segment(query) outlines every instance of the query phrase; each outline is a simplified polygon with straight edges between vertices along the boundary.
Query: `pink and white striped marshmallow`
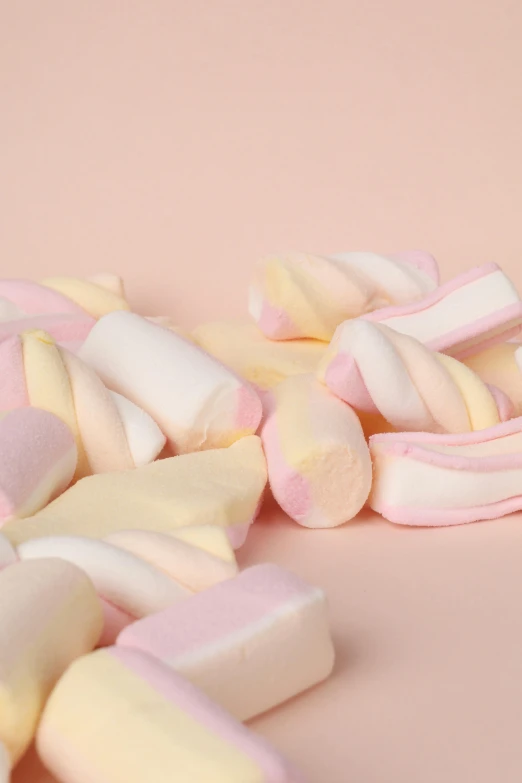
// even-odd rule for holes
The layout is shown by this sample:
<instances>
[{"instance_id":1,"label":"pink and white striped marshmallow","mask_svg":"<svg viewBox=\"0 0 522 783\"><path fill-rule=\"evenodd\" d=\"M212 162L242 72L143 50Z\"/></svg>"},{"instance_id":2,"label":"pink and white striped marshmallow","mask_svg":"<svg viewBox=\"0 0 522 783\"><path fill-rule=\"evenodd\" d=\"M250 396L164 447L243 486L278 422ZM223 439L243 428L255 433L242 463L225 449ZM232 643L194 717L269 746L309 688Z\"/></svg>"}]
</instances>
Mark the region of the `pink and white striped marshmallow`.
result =
<instances>
[{"instance_id":1,"label":"pink and white striped marshmallow","mask_svg":"<svg viewBox=\"0 0 522 783\"><path fill-rule=\"evenodd\" d=\"M324 679L331 673L334 661L334 651L330 635L326 599L323 591L311 585L285 569L274 564L260 564L247 569L233 579L221 583L163 611L129 626L120 634L117 645L147 652L163 661L203 690L207 695L241 720L247 720L283 702Z\"/></svg>"},{"instance_id":2,"label":"pink and white striped marshmallow","mask_svg":"<svg viewBox=\"0 0 522 783\"><path fill-rule=\"evenodd\" d=\"M401 333L415 337L433 350L444 352L461 359L516 336L522 329L522 302L512 280L494 263L471 269L438 288L419 301L404 305L384 308L362 316L367 320L380 323Z\"/></svg>"},{"instance_id":3,"label":"pink and white striped marshmallow","mask_svg":"<svg viewBox=\"0 0 522 783\"><path fill-rule=\"evenodd\" d=\"M453 435L422 433L391 433L373 436L369 441L374 467L374 480L369 502L370 506L390 521L403 525L430 526L454 525L500 517L522 508L522 418L518 418L478 432Z\"/></svg>"}]
</instances>

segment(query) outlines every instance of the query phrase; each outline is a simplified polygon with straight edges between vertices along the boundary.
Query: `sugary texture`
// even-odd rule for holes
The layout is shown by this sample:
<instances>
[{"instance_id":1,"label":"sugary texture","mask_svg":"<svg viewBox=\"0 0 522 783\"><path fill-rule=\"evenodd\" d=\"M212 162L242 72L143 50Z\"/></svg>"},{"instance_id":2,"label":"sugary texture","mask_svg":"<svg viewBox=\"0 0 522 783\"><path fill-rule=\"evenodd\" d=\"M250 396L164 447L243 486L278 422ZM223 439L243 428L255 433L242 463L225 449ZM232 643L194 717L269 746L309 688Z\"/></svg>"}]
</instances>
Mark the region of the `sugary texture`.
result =
<instances>
[{"instance_id":1,"label":"sugary texture","mask_svg":"<svg viewBox=\"0 0 522 783\"><path fill-rule=\"evenodd\" d=\"M332 392L366 415L374 416L378 414L397 430L457 433L483 429L499 423L500 417L495 397L481 379L467 367L453 358L430 350L412 337L401 334L386 326L361 319L354 319L339 326L319 370L319 376Z\"/></svg>"},{"instance_id":2,"label":"sugary texture","mask_svg":"<svg viewBox=\"0 0 522 783\"><path fill-rule=\"evenodd\" d=\"M295 253L283 256L270 256L262 260L258 266L249 293L249 312L263 333L272 339L314 338L320 340L330 340L337 326L348 318L353 318L391 304L400 305L423 298L437 287L438 279L437 265L430 255L419 251L411 251L403 254L383 255L365 252L341 253L331 257L323 257L302 253Z\"/></svg>"},{"instance_id":3,"label":"sugary texture","mask_svg":"<svg viewBox=\"0 0 522 783\"><path fill-rule=\"evenodd\" d=\"M99 595L124 612L135 618L140 618L159 611L188 596L190 592L169 575L138 556L108 542L80 536L48 536L27 541L18 546L17 553L21 560L38 560L44 558L59 558L73 564L84 571L89 577Z\"/></svg>"},{"instance_id":4,"label":"sugary texture","mask_svg":"<svg viewBox=\"0 0 522 783\"><path fill-rule=\"evenodd\" d=\"M486 264L463 273L434 291L419 301L409 304L384 308L364 316L368 320L388 326L401 333L414 337L434 350L444 352L461 359L490 346L515 336L522 330L522 303L513 283L496 264Z\"/></svg>"},{"instance_id":5,"label":"sugary texture","mask_svg":"<svg viewBox=\"0 0 522 783\"><path fill-rule=\"evenodd\" d=\"M498 517L522 509L522 419L518 418L479 432L456 435L437 435L426 433L400 433L377 435L369 440L374 467L374 481L369 502L372 508L389 520L398 524L431 526L459 524Z\"/></svg>"},{"instance_id":6,"label":"sugary texture","mask_svg":"<svg viewBox=\"0 0 522 783\"><path fill-rule=\"evenodd\" d=\"M372 469L368 448L359 419L350 406L336 397L312 375L302 375L289 378L277 385L265 397L265 417L261 432L261 437L267 461L269 481L272 492L279 505L294 520L307 527L332 527L342 524L355 516L367 500L371 485Z\"/></svg>"},{"instance_id":7,"label":"sugary texture","mask_svg":"<svg viewBox=\"0 0 522 783\"><path fill-rule=\"evenodd\" d=\"M6 538L0 539L0 568L4 551L7 562L18 556L21 560L32 560L49 557L57 557L78 566L88 575L102 601L104 616L103 644L112 644L123 628L138 619L160 611L198 591L237 575L237 565L234 553L224 529L208 526L183 528L170 534L141 530L119 532L100 540L78 536L50 536L29 540L19 546L16 554Z\"/></svg>"},{"instance_id":8,"label":"sugary texture","mask_svg":"<svg viewBox=\"0 0 522 783\"><path fill-rule=\"evenodd\" d=\"M33 406L53 413L69 427L75 437L78 453L78 461L75 477L79 478L94 473L123 470L144 464L155 458L164 447L165 438L151 417L132 403L110 392L98 377L96 373L70 352L56 344L45 332L31 331L0 340L0 410Z\"/></svg>"},{"instance_id":9,"label":"sugary texture","mask_svg":"<svg viewBox=\"0 0 522 783\"><path fill-rule=\"evenodd\" d=\"M512 402L514 407L513 416L522 416L522 347L516 343L505 343L499 345L495 345L483 351L465 359L464 363L480 377L486 384L493 385L503 391Z\"/></svg>"},{"instance_id":10,"label":"sugary texture","mask_svg":"<svg viewBox=\"0 0 522 783\"><path fill-rule=\"evenodd\" d=\"M35 516L6 525L2 531L15 545L31 539L49 535L80 535L92 538L103 538L118 531L147 529L158 532L168 532L190 525L216 525L224 527L242 527L250 523L256 515L267 480L266 463L260 440L257 436L242 439L227 449L213 450L164 459L131 471L93 476L81 480Z\"/></svg>"},{"instance_id":11,"label":"sugary texture","mask_svg":"<svg viewBox=\"0 0 522 783\"><path fill-rule=\"evenodd\" d=\"M238 719L247 720L283 702L324 679L331 673L334 661L334 652L329 629L326 600L323 591L307 583L287 570L272 564L262 564L245 570L240 575L196 595L184 602L127 627L118 637L118 645L139 649L162 660L196 685Z\"/></svg>"},{"instance_id":12,"label":"sugary texture","mask_svg":"<svg viewBox=\"0 0 522 783\"><path fill-rule=\"evenodd\" d=\"M72 665L57 686L48 702L38 731L37 749L45 765L63 783L189 783L302 783L303 778L262 739L257 737L166 665L139 651L110 647L84 657Z\"/></svg>"},{"instance_id":13,"label":"sugary texture","mask_svg":"<svg viewBox=\"0 0 522 783\"><path fill-rule=\"evenodd\" d=\"M26 317L19 317L7 320L0 320L0 340L10 335L21 334L26 331L37 330L44 331L59 343L80 343L84 341L95 323L94 319L86 314L72 313L54 314L53 313Z\"/></svg>"},{"instance_id":14,"label":"sugary texture","mask_svg":"<svg viewBox=\"0 0 522 783\"><path fill-rule=\"evenodd\" d=\"M115 310L129 310L129 305L125 299L121 280L113 275L102 275L87 279L68 277L57 277L44 279L39 283L27 280L5 279L0 281L0 318L7 317L11 318L23 315L63 314L67 313L86 314L98 318Z\"/></svg>"},{"instance_id":15,"label":"sugary texture","mask_svg":"<svg viewBox=\"0 0 522 783\"><path fill-rule=\"evenodd\" d=\"M207 588L217 583L233 577L237 574L237 564L234 552L224 528L210 525L202 525L175 530L169 533L141 530L126 530L114 533L106 537L106 541L140 558L165 573L190 590L196 592Z\"/></svg>"},{"instance_id":16,"label":"sugary texture","mask_svg":"<svg viewBox=\"0 0 522 783\"><path fill-rule=\"evenodd\" d=\"M327 343L317 340L300 339L284 341L276 341L267 339L255 324L245 324L230 322L215 322L200 325L192 333L192 337L202 348L257 387L263 390L269 389L286 378L297 374L314 372L327 347Z\"/></svg>"},{"instance_id":17,"label":"sugary texture","mask_svg":"<svg viewBox=\"0 0 522 783\"><path fill-rule=\"evenodd\" d=\"M75 473L77 461L77 451L74 438L70 430L62 421L52 414L35 408L26 408L13 411L0 418L0 526L13 519L33 515L67 488Z\"/></svg>"},{"instance_id":18,"label":"sugary texture","mask_svg":"<svg viewBox=\"0 0 522 783\"><path fill-rule=\"evenodd\" d=\"M56 559L44 559L36 562L21 562L10 566L0 572L0 733L0 740L7 748L12 766L18 761L32 740L40 714L46 699L59 678L73 660L93 649L99 638L102 626L102 616L100 604L90 580L81 570L70 564Z\"/></svg>"},{"instance_id":19,"label":"sugary texture","mask_svg":"<svg viewBox=\"0 0 522 783\"><path fill-rule=\"evenodd\" d=\"M200 348L175 332L132 313L118 312L104 317L94 326L78 355L93 368L109 388L121 393L147 411L159 425L176 453L185 453L198 450L224 447L247 435L255 433L261 420L262 410L260 399L252 387Z\"/></svg>"}]
</instances>

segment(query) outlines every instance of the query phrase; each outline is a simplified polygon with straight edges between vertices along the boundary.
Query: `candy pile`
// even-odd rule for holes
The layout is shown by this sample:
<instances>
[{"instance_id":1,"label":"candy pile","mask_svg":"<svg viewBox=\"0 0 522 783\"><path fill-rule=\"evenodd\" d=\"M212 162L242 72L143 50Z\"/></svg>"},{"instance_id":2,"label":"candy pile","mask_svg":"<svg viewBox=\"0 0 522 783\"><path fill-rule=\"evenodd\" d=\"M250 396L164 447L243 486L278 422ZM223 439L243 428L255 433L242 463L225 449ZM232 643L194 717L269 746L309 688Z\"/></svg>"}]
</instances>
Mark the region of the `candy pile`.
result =
<instances>
[{"instance_id":1,"label":"candy pile","mask_svg":"<svg viewBox=\"0 0 522 783\"><path fill-rule=\"evenodd\" d=\"M522 508L522 384L522 347L512 340L522 331L522 303L513 284L495 264L479 267L439 287L437 264L428 253L414 251L396 254L344 253L329 258L301 254L268 257L258 265L249 296L250 324L209 323L186 335L166 318L145 318L129 311L121 280L114 276L0 281L0 777L3 783L34 738L43 763L61 783L190 783L297 783L303 778L271 747L242 724L325 679L333 668L334 656L324 592L277 565L263 564L240 571L235 557L262 505L267 484L280 507L296 522L311 528L335 527L351 519L367 504L392 522L410 525L449 525L495 517Z\"/></svg>"}]
</instances>

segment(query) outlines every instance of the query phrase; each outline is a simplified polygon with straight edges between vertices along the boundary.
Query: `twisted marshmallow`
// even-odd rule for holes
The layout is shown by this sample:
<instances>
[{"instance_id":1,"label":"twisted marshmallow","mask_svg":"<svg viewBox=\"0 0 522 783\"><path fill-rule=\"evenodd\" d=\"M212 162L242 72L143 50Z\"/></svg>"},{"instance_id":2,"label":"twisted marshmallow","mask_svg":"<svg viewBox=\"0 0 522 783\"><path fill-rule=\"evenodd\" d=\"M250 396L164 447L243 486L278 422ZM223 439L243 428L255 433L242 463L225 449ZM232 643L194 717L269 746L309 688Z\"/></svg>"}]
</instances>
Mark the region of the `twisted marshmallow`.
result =
<instances>
[{"instance_id":1,"label":"twisted marshmallow","mask_svg":"<svg viewBox=\"0 0 522 783\"><path fill-rule=\"evenodd\" d=\"M47 278L38 283L32 281L11 279L0 280L0 320L19 318L29 315L56 314L66 314L89 315L96 319L115 310L128 310L129 306L125 298L121 279L114 275L104 274L85 279L66 277Z\"/></svg>"},{"instance_id":2,"label":"twisted marshmallow","mask_svg":"<svg viewBox=\"0 0 522 783\"><path fill-rule=\"evenodd\" d=\"M55 344L50 335L36 331L13 336L0 341L0 411L31 406L52 412L68 425L75 437L78 450L78 463L75 476L79 478L94 473L126 470L152 461L164 447L165 439L158 427L149 415L125 398L108 390L93 371L71 353Z\"/></svg>"},{"instance_id":3,"label":"twisted marshmallow","mask_svg":"<svg viewBox=\"0 0 522 783\"><path fill-rule=\"evenodd\" d=\"M498 390L492 390L471 370L453 358L431 351L415 339L398 333L388 327L361 319L344 322L338 329L319 370L319 376L332 392L361 412L368 414L380 414L390 425L398 430L457 433L483 429L494 425L511 414L512 410L505 398Z\"/></svg>"},{"instance_id":4,"label":"twisted marshmallow","mask_svg":"<svg viewBox=\"0 0 522 783\"><path fill-rule=\"evenodd\" d=\"M337 326L345 320L356 317L387 305L401 305L420 299L437 287L438 272L435 260L428 254L420 252L409 252L393 256L386 256L364 252L340 253L329 258L296 252L286 256L269 256L261 261L249 291L249 311L263 333L271 339L315 338L321 340L330 340Z\"/></svg>"},{"instance_id":5,"label":"twisted marshmallow","mask_svg":"<svg viewBox=\"0 0 522 783\"><path fill-rule=\"evenodd\" d=\"M75 565L88 575L103 603L105 622L102 644L112 643L122 628L134 621L155 613L190 595L234 576L238 572L235 557L225 531L211 526L203 526L189 530L180 529L168 534L148 531L123 531L104 540L99 540L78 536L49 536L27 541L12 549L4 536L0 540L0 554L3 548L7 566L14 557L23 561L45 558L59 558Z\"/></svg>"}]
</instances>

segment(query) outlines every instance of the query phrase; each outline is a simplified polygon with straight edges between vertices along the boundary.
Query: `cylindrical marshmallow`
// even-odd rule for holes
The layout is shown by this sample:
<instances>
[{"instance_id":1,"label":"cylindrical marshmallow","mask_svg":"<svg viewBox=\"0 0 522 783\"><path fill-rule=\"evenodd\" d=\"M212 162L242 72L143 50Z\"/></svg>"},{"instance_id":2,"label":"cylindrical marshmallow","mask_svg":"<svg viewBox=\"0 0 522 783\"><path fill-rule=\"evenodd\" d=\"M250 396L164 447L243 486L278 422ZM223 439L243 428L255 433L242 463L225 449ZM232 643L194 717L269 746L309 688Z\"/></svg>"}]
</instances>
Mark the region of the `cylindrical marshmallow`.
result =
<instances>
[{"instance_id":1,"label":"cylindrical marshmallow","mask_svg":"<svg viewBox=\"0 0 522 783\"><path fill-rule=\"evenodd\" d=\"M335 527L353 518L365 503L371 488L372 470L370 456L361 425L356 414L349 405L336 397L312 375L302 375L289 378L274 387L265 397L266 413L261 436L267 462L269 481L273 495L283 510L294 520L307 527Z\"/></svg>"},{"instance_id":2,"label":"cylindrical marshmallow","mask_svg":"<svg viewBox=\"0 0 522 783\"><path fill-rule=\"evenodd\" d=\"M16 763L30 744L46 699L59 678L73 660L93 649L101 634L102 618L100 604L90 580L81 570L59 559L44 559L37 562L16 563L0 572L0 632L2 639L0 646L0 739L8 750L12 766Z\"/></svg>"},{"instance_id":3,"label":"cylindrical marshmallow","mask_svg":"<svg viewBox=\"0 0 522 783\"><path fill-rule=\"evenodd\" d=\"M194 344L174 332L135 314L119 312L104 317L94 326L78 355L95 370L108 387L122 394L146 410L160 426L177 453L227 446L246 435L255 433L260 422L262 411L261 401L252 387Z\"/></svg>"}]
</instances>

